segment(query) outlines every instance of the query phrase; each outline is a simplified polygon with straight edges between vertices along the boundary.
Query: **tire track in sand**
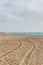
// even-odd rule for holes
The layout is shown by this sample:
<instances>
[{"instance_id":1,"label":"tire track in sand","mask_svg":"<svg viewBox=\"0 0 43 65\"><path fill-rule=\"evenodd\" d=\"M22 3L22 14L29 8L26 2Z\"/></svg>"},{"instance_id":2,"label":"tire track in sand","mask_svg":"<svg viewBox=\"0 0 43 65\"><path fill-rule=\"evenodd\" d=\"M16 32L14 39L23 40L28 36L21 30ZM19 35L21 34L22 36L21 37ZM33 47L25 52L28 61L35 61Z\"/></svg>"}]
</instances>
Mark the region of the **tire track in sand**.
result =
<instances>
[{"instance_id":1,"label":"tire track in sand","mask_svg":"<svg viewBox=\"0 0 43 65\"><path fill-rule=\"evenodd\" d=\"M21 60L19 65L28 65L28 61L31 55L35 48L35 45L33 41L31 40L29 40L26 38L31 44L32 42L32 47L30 51L24 56L22 60Z\"/></svg>"},{"instance_id":2,"label":"tire track in sand","mask_svg":"<svg viewBox=\"0 0 43 65\"><path fill-rule=\"evenodd\" d=\"M7 52L0 57L1 58L11 52L17 49L22 46L22 45L21 41L18 47ZM19 37L18 40L16 41L19 41Z\"/></svg>"}]
</instances>

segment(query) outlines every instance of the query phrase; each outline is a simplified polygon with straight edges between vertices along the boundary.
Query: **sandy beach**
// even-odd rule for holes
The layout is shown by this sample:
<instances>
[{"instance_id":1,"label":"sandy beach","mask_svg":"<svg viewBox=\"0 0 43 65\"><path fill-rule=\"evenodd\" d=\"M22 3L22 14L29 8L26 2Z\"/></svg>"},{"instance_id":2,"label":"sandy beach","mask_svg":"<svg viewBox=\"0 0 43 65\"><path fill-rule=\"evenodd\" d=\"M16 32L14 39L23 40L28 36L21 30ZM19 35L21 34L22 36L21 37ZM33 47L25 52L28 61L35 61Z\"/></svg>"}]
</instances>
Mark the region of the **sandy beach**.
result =
<instances>
[{"instance_id":1,"label":"sandy beach","mask_svg":"<svg viewBox=\"0 0 43 65\"><path fill-rule=\"evenodd\" d=\"M0 65L43 65L43 36L41 35L24 35L10 34L6 34L2 33L2 35L0 32Z\"/></svg>"}]
</instances>

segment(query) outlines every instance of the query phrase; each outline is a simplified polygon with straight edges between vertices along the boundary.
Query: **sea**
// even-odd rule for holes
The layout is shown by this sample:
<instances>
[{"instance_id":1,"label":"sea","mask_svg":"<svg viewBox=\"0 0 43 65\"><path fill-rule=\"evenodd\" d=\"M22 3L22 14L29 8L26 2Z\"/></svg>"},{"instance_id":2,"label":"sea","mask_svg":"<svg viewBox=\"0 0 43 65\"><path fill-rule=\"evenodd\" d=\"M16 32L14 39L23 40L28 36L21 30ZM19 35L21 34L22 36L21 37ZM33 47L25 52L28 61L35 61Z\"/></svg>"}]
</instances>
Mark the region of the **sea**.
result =
<instances>
[{"instance_id":1,"label":"sea","mask_svg":"<svg viewBox=\"0 0 43 65\"><path fill-rule=\"evenodd\" d=\"M43 32L4 32L7 34L25 34L36 35L43 35Z\"/></svg>"}]
</instances>

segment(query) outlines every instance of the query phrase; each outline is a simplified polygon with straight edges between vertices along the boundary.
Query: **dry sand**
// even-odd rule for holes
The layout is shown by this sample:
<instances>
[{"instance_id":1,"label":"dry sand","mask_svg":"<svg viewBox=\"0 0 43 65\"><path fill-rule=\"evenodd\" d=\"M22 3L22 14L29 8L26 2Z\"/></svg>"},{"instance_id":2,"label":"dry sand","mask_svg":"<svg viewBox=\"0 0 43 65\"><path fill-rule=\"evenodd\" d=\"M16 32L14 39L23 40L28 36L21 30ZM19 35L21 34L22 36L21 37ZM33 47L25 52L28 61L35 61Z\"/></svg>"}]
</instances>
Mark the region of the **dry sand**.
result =
<instances>
[{"instance_id":1,"label":"dry sand","mask_svg":"<svg viewBox=\"0 0 43 65\"><path fill-rule=\"evenodd\" d=\"M17 35L11 34L13 35L9 34L0 34L0 65L43 65L43 36L41 36L35 35L37 36L33 35Z\"/></svg>"}]
</instances>

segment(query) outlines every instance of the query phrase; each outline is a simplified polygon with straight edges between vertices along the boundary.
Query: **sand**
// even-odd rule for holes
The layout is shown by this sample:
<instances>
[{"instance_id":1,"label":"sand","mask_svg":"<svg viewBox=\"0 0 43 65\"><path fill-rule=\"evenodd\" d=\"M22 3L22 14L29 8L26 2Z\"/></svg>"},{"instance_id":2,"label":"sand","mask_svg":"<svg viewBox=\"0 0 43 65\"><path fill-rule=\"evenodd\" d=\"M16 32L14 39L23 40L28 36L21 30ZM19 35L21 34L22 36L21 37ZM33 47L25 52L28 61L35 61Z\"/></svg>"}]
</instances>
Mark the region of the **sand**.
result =
<instances>
[{"instance_id":1,"label":"sand","mask_svg":"<svg viewBox=\"0 0 43 65\"><path fill-rule=\"evenodd\" d=\"M12 34L8 34L0 33L0 65L43 65L43 36L39 35L22 35Z\"/></svg>"}]
</instances>

